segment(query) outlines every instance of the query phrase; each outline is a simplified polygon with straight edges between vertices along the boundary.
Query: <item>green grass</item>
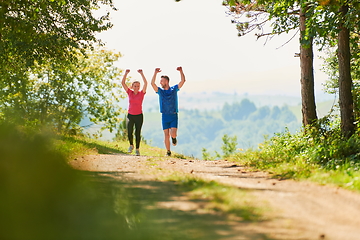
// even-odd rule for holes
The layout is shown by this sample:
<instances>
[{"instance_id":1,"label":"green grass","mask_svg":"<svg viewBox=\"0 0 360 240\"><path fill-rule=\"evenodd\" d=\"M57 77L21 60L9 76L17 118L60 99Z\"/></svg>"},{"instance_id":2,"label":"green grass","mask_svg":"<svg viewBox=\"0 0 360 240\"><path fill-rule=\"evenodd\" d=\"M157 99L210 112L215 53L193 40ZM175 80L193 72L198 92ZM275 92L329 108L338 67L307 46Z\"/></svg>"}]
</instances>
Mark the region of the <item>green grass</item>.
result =
<instances>
[{"instance_id":1,"label":"green grass","mask_svg":"<svg viewBox=\"0 0 360 240\"><path fill-rule=\"evenodd\" d=\"M113 142L94 139L82 136L59 136L55 141L55 145L56 149L66 156L67 159L70 160L75 158L79 156L94 154L107 154L120 153L127 154L127 152L129 145L127 141L113 141ZM141 155L146 156L152 156L156 157L165 156L166 151L162 149L150 146L143 142L142 142L140 146L140 151ZM174 153L174 157L182 158L186 158L185 156L178 154Z\"/></svg>"},{"instance_id":2,"label":"green grass","mask_svg":"<svg viewBox=\"0 0 360 240\"><path fill-rule=\"evenodd\" d=\"M326 171L322 170L318 170L313 172L309 178L312 181L319 182L317 183L324 184L329 184L352 190L354 190L360 192L360 173L359 171L355 171L352 169L345 166L343 166L339 169Z\"/></svg>"},{"instance_id":3,"label":"green grass","mask_svg":"<svg viewBox=\"0 0 360 240\"><path fill-rule=\"evenodd\" d=\"M315 136L309 129L309 133L300 133L292 135L288 133L281 134L267 141L259 146L260 150L254 150L250 149L236 154L231 157L231 160L256 170L268 171L274 178L283 179L308 180L321 184L336 186L360 192L360 164L358 151L360 142L357 134L347 140L340 137L334 132L334 133L325 137L321 134Z\"/></svg>"},{"instance_id":4,"label":"green grass","mask_svg":"<svg viewBox=\"0 0 360 240\"><path fill-rule=\"evenodd\" d=\"M356 182L357 178L355 176L359 176L359 172L349 171L350 175L345 171L341 171L340 169L332 170L327 170L316 164L309 164L303 159L297 159L291 162L278 162L278 163L267 161L257 160L257 163L255 163L251 160L245 158L248 158L244 156L235 156L234 159L244 165L253 167L260 170L266 171L272 174L273 178L282 179L309 180L320 184L327 185L332 185L355 190L360 191L360 188L356 187ZM351 183L355 180L355 184ZM351 177L353 176L356 178Z\"/></svg>"}]
</instances>

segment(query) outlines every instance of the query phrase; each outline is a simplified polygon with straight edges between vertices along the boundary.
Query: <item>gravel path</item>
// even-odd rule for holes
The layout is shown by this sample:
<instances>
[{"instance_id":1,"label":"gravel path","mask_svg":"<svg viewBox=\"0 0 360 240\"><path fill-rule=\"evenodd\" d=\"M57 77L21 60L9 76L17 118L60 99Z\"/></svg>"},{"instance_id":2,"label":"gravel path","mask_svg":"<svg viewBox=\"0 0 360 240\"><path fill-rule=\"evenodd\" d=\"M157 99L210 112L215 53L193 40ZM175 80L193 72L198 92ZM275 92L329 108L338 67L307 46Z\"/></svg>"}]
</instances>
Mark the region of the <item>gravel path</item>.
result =
<instances>
[{"instance_id":1,"label":"gravel path","mask_svg":"<svg viewBox=\"0 0 360 240\"><path fill-rule=\"evenodd\" d=\"M79 158L70 162L72 167L79 170L98 172L121 172L125 178L140 180L156 180L158 176L162 172L176 171L190 173L202 178L216 181L243 189L249 190L258 202L266 202L273 209L271 221L266 221L253 224L233 224L234 231L238 229L267 234L273 239L323 239L356 240L360 239L360 194L334 187L324 186L308 182L298 182L290 180L275 180L265 172L249 172L246 168L224 160L212 161L178 159L165 157L161 158L156 158L144 156L139 157L121 154L111 155L92 155ZM167 205L187 212L200 207L185 198L175 200ZM241 238L234 237L225 239L266 239L264 238Z\"/></svg>"}]
</instances>

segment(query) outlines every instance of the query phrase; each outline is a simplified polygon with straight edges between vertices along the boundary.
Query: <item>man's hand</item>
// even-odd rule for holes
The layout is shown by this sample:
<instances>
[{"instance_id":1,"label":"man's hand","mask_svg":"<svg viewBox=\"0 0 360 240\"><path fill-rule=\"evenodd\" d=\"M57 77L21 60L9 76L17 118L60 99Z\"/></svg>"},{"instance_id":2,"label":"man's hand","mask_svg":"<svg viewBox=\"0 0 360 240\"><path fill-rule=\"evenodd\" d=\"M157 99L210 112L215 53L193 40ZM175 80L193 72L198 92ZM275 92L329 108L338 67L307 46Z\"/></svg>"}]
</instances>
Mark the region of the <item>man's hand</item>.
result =
<instances>
[{"instance_id":1,"label":"man's hand","mask_svg":"<svg viewBox=\"0 0 360 240\"><path fill-rule=\"evenodd\" d=\"M154 74L152 78L151 83L152 86L156 93L157 91L158 93L158 88L156 84L155 83L156 78L157 74L157 73L161 72L161 69L159 68L155 68Z\"/></svg>"},{"instance_id":2,"label":"man's hand","mask_svg":"<svg viewBox=\"0 0 360 240\"><path fill-rule=\"evenodd\" d=\"M143 70L141 69L136 70L138 71L138 73L142 74L143 72Z\"/></svg>"},{"instance_id":3,"label":"man's hand","mask_svg":"<svg viewBox=\"0 0 360 240\"><path fill-rule=\"evenodd\" d=\"M130 71L130 69L126 69L125 72L125 74L128 74Z\"/></svg>"},{"instance_id":4,"label":"man's hand","mask_svg":"<svg viewBox=\"0 0 360 240\"><path fill-rule=\"evenodd\" d=\"M179 89L183 86L186 80L185 77L185 75L184 75L182 67L180 66L181 67L177 67L177 69L180 73L181 79L180 83L178 85Z\"/></svg>"}]
</instances>

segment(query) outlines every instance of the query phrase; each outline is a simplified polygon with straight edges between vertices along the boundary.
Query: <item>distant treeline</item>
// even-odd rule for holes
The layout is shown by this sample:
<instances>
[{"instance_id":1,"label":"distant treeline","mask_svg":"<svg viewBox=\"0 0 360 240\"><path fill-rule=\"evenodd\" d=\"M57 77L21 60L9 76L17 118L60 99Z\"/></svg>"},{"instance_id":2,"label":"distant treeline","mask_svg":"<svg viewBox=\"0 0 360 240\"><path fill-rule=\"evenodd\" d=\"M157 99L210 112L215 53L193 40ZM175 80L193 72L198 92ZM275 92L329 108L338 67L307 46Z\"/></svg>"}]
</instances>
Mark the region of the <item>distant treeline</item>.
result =
<instances>
[{"instance_id":1,"label":"distant treeline","mask_svg":"<svg viewBox=\"0 0 360 240\"><path fill-rule=\"evenodd\" d=\"M301 123L297 119L295 115L289 110L287 106L280 107L276 106L272 107L264 106L257 108L254 103L247 99L244 99L240 102L235 102L231 104L225 103L221 110L206 111L182 109L179 115L179 144L174 151L188 155L192 155L201 159L202 153L202 149L205 148L210 152L215 151L220 151L224 134L231 136L237 136L238 148L244 149L249 148L256 148L258 144L264 141L264 136L273 136L274 133L283 132L287 127L292 133L301 127ZM143 133L143 137L152 145L163 148L163 134L160 128L154 128L154 124L144 124ZM152 121L151 116L147 120Z\"/></svg>"}]
</instances>

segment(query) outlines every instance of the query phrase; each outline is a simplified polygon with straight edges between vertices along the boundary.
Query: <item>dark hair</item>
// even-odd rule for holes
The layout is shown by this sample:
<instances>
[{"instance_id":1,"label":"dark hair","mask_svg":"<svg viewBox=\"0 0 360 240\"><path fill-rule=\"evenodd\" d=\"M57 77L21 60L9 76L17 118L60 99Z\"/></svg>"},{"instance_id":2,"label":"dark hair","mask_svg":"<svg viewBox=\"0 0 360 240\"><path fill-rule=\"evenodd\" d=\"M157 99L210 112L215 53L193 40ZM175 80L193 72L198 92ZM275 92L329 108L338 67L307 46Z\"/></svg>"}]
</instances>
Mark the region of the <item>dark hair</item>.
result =
<instances>
[{"instance_id":1,"label":"dark hair","mask_svg":"<svg viewBox=\"0 0 360 240\"><path fill-rule=\"evenodd\" d=\"M169 77L165 75L162 75L161 78L164 78L168 80L169 82Z\"/></svg>"}]
</instances>

